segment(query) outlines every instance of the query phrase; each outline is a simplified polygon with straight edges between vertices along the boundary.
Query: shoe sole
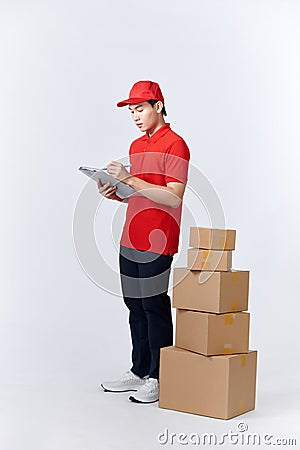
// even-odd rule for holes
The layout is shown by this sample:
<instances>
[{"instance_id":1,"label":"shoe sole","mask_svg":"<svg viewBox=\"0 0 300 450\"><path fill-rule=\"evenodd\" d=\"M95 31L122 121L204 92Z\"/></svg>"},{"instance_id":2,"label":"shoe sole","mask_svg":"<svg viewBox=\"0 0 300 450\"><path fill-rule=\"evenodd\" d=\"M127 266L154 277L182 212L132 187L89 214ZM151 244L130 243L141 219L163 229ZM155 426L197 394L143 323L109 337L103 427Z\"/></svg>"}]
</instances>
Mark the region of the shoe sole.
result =
<instances>
[{"instance_id":1,"label":"shoe sole","mask_svg":"<svg viewBox=\"0 0 300 450\"><path fill-rule=\"evenodd\" d=\"M105 391L103 392L111 392L118 393L127 392L131 392L131 391L135 392L139 389L135 389L119 390L112 390L105 388L101 383L100 387Z\"/></svg>"},{"instance_id":2,"label":"shoe sole","mask_svg":"<svg viewBox=\"0 0 300 450\"><path fill-rule=\"evenodd\" d=\"M135 403L141 403L143 404L154 403L158 401L158 399L151 401L143 401L139 400L132 396L129 396L129 400L130 400Z\"/></svg>"}]
</instances>

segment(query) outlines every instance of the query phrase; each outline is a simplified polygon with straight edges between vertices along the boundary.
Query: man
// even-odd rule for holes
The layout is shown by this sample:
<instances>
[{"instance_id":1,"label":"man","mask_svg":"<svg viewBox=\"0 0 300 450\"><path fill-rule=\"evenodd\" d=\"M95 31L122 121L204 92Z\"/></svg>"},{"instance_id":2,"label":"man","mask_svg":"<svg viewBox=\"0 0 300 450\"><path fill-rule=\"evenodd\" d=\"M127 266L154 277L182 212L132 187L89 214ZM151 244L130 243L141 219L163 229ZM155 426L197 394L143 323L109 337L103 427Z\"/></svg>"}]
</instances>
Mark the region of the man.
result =
<instances>
[{"instance_id":1,"label":"man","mask_svg":"<svg viewBox=\"0 0 300 450\"><path fill-rule=\"evenodd\" d=\"M141 403L151 403L158 400L159 392L159 366L160 348L173 345L173 329L170 298L167 294L170 270L174 254L178 252L178 246L183 197L186 186L190 153L185 141L170 128L170 124L165 122L164 117L166 113L163 95L158 84L151 81L139 81L133 85L128 98L118 103L118 107L128 106L135 124L145 134L132 143L129 151L131 167L130 174L121 163L111 161L107 166L109 174L127 184L136 191L129 199L123 200L128 204L125 222L120 242L119 260L123 298L129 312L129 320L132 343L132 367L118 381L104 382L100 385L105 391L116 392L134 391L129 400ZM107 198L122 201L116 194L116 187L110 187L109 183L102 186L99 180L98 185L99 192Z\"/></svg>"}]
</instances>

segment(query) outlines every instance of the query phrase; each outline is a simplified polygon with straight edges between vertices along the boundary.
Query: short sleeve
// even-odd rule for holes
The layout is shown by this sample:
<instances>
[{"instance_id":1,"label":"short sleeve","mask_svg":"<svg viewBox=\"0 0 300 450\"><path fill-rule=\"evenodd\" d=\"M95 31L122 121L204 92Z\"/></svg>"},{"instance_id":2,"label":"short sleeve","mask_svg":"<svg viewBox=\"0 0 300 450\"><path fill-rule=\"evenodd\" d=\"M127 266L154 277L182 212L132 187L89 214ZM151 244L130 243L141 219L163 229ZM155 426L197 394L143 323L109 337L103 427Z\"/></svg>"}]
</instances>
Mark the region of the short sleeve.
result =
<instances>
[{"instance_id":1,"label":"short sleeve","mask_svg":"<svg viewBox=\"0 0 300 450\"><path fill-rule=\"evenodd\" d=\"M190 154L189 149L187 145L183 139L174 142L169 149L166 154L165 161L165 180L166 184L170 182L179 182L185 184L187 183L188 175L188 167L190 158Z\"/></svg>"}]
</instances>

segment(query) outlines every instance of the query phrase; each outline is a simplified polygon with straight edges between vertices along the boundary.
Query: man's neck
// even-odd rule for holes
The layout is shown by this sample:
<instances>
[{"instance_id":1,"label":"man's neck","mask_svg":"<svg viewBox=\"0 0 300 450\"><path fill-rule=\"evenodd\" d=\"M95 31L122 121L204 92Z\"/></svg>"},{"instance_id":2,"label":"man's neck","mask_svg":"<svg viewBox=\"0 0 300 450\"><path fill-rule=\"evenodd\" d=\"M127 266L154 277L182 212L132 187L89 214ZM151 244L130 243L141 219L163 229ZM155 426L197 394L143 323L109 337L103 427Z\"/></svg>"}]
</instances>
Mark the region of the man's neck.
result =
<instances>
[{"instance_id":1,"label":"man's neck","mask_svg":"<svg viewBox=\"0 0 300 450\"><path fill-rule=\"evenodd\" d=\"M158 123L152 130L148 130L147 134L148 134L149 138L150 137L163 126L165 125L165 122L163 118L158 122Z\"/></svg>"}]
</instances>

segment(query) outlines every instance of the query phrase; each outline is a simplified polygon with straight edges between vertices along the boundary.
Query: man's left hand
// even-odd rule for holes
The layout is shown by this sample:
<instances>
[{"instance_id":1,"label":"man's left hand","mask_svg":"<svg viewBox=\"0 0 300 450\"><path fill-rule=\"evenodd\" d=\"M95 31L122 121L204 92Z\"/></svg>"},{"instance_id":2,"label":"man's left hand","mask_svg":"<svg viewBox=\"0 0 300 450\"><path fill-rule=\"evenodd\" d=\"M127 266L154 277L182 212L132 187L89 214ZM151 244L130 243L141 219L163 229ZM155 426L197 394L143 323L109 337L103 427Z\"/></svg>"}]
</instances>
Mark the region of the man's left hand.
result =
<instances>
[{"instance_id":1,"label":"man's left hand","mask_svg":"<svg viewBox=\"0 0 300 450\"><path fill-rule=\"evenodd\" d=\"M131 174L125 169L124 165L118 162L114 161L110 161L110 162L107 166L107 172L112 176L117 179L121 181L123 181L127 178L131 176Z\"/></svg>"}]
</instances>

